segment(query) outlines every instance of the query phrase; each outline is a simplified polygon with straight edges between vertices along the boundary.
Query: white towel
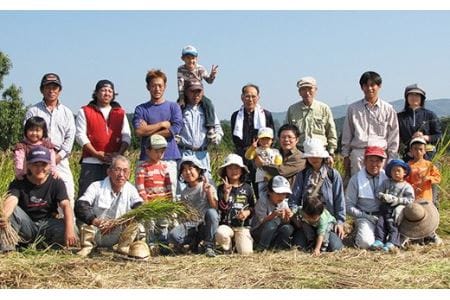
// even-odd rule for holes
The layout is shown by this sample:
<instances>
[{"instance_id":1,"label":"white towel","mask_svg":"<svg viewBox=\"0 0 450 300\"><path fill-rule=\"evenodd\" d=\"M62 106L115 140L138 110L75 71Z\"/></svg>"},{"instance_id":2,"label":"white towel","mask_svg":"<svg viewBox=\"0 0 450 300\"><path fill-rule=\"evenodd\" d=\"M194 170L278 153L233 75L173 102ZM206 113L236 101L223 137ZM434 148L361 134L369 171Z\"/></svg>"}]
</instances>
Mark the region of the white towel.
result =
<instances>
[{"instance_id":1,"label":"white towel","mask_svg":"<svg viewBox=\"0 0 450 300\"><path fill-rule=\"evenodd\" d=\"M361 198L366 198L370 199L374 198L376 192L372 190L368 176L368 175L365 169L363 169L359 171L357 176L358 180L358 197ZM379 177L378 183L377 187L373 187L376 189L384 180L388 178L387 177L384 172L384 170L381 170Z\"/></svg>"},{"instance_id":2,"label":"white towel","mask_svg":"<svg viewBox=\"0 0 450 300\"><path fill-rule=\"evenodd\" d=\"M264 113L264 110L258 103L255 108L253 122L254 120L254 129L258 129L262 127L266 127L266 117ZM235 126L233 131L233 135L239 137L241 140L243 137L243 132L244 110L244 106L242 105L238 112L235 123Z\"/></svg>"}]
</instances>

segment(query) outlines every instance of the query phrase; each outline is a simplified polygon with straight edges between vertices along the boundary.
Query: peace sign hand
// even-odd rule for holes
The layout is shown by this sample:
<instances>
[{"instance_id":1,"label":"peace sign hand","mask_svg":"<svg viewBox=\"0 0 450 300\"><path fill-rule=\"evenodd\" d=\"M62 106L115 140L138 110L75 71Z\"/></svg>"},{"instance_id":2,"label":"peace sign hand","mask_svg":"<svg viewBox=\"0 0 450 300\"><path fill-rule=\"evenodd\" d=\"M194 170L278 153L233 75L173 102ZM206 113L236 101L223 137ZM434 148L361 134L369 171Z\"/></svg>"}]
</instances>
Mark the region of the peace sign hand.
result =
<instances>
[{"instance_id":1,"label":"peace sign hand","mask_svg":"<svg viewBox=\"0 0 450 300\"><path fill-rule=\"evenodd\" d=\"M229 196L231 192L232 188L232 186L229 182L227 177L223 178L222 179L223 184L224 200L227 201L229 200Z\"/></svg>"},{"instance_id":2,"label":"peace sign hand","mask_svg":"<svg viewBox=\"0 0 450 300\"><path fill-rule=\"evenodd\" d=\"M218 65L212 65L211 72L211 76L214 77L217 75L218 71Z\"/></svg>"}]
</instances>

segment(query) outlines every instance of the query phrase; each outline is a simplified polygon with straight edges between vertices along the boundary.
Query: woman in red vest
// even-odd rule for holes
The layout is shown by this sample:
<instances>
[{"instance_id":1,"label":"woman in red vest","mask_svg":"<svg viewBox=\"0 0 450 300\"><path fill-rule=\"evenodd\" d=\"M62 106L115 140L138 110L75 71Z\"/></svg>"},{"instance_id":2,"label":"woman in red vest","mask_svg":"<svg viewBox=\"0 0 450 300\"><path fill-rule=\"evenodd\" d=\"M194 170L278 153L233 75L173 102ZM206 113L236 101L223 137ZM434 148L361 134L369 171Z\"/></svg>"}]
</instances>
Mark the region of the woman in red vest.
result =
<instances>
[{"instance_id":1,"label":"woman in red vest","mask_svg":"<svg viewBox=\"0 0 450 300\"><path fill-rule=\"evenodd\" d=\"M96 85L95 90L92 96L93 100L87 105L81 108L76 118L76 140L78 144L82 146L82 150L81 169L80 173L78 197L82 196L91 183L99 180L103 180L107 175L106 171L115 155L123 154L130 144L131 138L131 133L125 110L120 105L115 99L116 94L114 88L114 84L108 80L99 80Z\"/></svg>"}]
</instances>

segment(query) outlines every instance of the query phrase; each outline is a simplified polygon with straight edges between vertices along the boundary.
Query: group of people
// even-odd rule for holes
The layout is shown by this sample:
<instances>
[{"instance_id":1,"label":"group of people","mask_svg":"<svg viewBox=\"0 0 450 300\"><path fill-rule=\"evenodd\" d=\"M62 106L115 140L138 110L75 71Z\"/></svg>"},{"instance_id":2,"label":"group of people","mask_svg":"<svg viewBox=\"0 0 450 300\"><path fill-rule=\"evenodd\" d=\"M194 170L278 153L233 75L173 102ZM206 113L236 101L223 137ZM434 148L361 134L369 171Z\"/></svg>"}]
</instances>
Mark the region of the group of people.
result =
<instances>
[{"instance_id":1,"label":"group of people","mask_svg":"<svg viewBox=\"0 0 450 300\"><path fill-rule=\"evenodd\" d=\"M24 243L32 242L41 234L49 244L64 246L81 245L80 255L87 256L95 246L113 247L115 251L130 257L146 258L148 254L132 251L151 245L164 244L176 251L203 251L208 257L215 257L218 247L225 252L237 251L240 255L270 249L289 249L294 246L319 256L322 251L337 251L343 247L344 227L347 214L355 219L355 246L389 251L404 244L407 239L438 243L442 242L435 233L439 220L432 187L440 182L439 170L430 162L441 135L440 123L435 114L424 108L425 91L416 84L405 88L405 109L397 114L392 106L377 96L382 85L380 74L370 71L361 76L360 85L365 97L349 106L341 138L345 172L344 179L334 167L338 142L332 111L327 104L316 100L317 82L313 77L303 77L296 83L301 100L289 107L284 124L278 130L279 149L274 149L275 131L272 114L260 105L260 88L253 83L242 86L242 106L231 115L232 139L236 150L227 156L217 171L221 181L217 187L213 180L208 147L220 144L224 134L212 102L204 94L203 80L212 84L219 69L213 65L210 73L198 63L198 50L190 45L183 48L181 58L184 63L177 69L179 99L175 103L165 99L167 76L160 70L149 70L145 79L150 99L135 108L132 126L141 143L139 160L136 165L134 185L129 182L131 172L130 161L124 155L131 142L131 130L124 110L116 100L115 86L109 79L97 82L90 102L80 109L75 119L72 113L60 100L62 84L58 74L50 73L43 75L40 88L44 100L28 109L24 124L24 138L14 149L16 179L11 183L0 221L0 228L5 228L8 223L19 233ZM181 223L159 220L106 232L107 222L141 205L159 198L174 201L185 201L199 213L199 220ZM68 159L75 139L82 148L81 167L77 197ZM9 245L0 244L0 251L15 250Z\"/></svg>"}]
</instances>

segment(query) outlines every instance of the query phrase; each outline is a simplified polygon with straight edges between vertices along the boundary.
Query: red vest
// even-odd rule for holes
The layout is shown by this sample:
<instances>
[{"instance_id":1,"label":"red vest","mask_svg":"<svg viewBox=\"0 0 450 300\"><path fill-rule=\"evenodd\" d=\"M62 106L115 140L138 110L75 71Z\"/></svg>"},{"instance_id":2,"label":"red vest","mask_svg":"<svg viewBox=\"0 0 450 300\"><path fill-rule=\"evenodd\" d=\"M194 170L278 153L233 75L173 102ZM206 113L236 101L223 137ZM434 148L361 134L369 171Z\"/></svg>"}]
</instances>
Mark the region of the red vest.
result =
<instances>
[{"instance_id":1,"label":"red vest","mask_svg":"<svg viewBox=\"0 0 450 300\"><path fill-rule=\"evenodd\" d=\"M90 104L83 107L86 119L86 123L87 137L94 148L98 151L103 151L107 153L119 152L122 141L122 130L125 111L118 105L113 106L110 112L107 120L105 120L103 115L99 109L94 105ZM91 156L87 151L83 150L82 158Z\"/></svg>"}]
</instances>

